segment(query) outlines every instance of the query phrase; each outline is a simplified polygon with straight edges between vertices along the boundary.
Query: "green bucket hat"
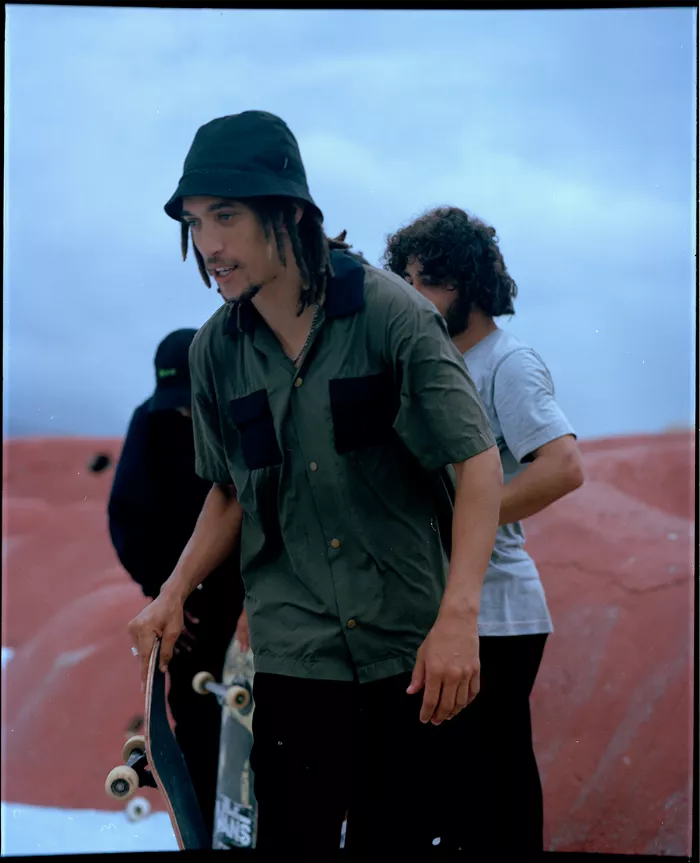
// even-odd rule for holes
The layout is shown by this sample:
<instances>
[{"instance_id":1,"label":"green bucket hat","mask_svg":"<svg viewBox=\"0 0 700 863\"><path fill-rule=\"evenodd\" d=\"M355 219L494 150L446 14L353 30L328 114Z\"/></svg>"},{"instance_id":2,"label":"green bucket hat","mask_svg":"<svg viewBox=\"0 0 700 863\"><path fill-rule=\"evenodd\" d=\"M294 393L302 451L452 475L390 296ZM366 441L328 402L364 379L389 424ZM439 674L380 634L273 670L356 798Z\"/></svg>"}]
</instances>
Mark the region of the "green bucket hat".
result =
<instances>
[{"instance_id":1,"label":"green bucket hat","mask_svg":"<svg viewBox=\"0 0 700 863\"><path fill-rule=\"evenodd\" d=\"M241 199L269 196L289 197L305 201L321 212L311 197L297 141L289 128L279 117L265 111L247 111L213 120L199 128L185 160L182 176L175 192L164 208L167 215L180 222L182 207L182 198L188 196L208 196Z\"/></svg>"}]
</instances>

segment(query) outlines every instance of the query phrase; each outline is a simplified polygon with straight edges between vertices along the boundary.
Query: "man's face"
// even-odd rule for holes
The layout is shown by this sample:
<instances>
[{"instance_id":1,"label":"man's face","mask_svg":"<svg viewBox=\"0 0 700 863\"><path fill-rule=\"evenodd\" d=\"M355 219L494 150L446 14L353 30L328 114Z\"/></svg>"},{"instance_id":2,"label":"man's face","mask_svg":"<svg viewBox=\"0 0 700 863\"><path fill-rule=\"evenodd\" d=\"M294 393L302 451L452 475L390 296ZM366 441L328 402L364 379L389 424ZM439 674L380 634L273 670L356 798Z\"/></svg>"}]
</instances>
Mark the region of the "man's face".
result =
<instances>
[{"instance_id":1,"label":"man's face","mask_svg":"<svg viewBox=\"0 0 700 863\"><path fill-rule=\"evenodd\" d=\"M412 256L408 259L404 273L405 280L414 287L427 299L434 304L442 316L446 318L451 307L458 297L452 285L427 285L423 283L421 275L422 266L419 260Z\"/></svg>"},{"instance_id":2,"label":"man's face","mask_svg":"<svg viewBox=\"0 0 700 863\"><path fill-rule=\"evenodd\" d=\"M239 300L247 294L254 294L257 288L275 278L283 267L277 253L273 235L268 242L258 217L246 204L231 199L203 196L183 198L182 220L190 226L193 241L203 259L210 277L216 281L220 293L225 300Z\"/></svg>"},{"instance_id":3,"label":"man's face","mask_svg":"<svg viewBox=\"0 0 700 863\"><path fill-rule=\"evenodd\" d=\"M421 274L422 266L419 260L412 256L408 259L404 273L405 280L415 287L420 293L434 305L445 320L449 334L453 338L466 330L471 319L469 300L464 296L460 297L455 287L451 284L437 285L428 285L424 283Z\"/></svg>"}]
</instances>

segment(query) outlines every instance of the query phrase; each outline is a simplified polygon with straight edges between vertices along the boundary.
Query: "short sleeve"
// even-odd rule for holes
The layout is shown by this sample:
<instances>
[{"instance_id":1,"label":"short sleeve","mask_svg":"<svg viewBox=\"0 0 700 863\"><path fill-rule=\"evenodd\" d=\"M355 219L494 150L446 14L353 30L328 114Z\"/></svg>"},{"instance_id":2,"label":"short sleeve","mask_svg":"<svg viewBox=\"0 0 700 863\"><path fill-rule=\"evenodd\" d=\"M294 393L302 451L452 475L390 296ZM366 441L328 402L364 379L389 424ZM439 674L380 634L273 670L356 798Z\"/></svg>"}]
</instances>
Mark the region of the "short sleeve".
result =
<instances>
[{"instance_id":1,"label":"short sleeve","mask_svg":"<svg viewBox=\"0 0 700 863\"><path fill-rule=\"evenodd\" d=\"M502 360L495 372L493 397L494 408L502 429L504 440L518 462L523 462L537 449L565 435L575 435L574 431L555 399L553 382L548 369L536 352L529 348L523 347L513 351Z\"/></svg>"},{"instance_id":2,"label":"short sleeve","mask_svg":"<svg viewBox=\"0 0 700 863\"><path fill-rule=\"evenodd\" d=\"M434 307L419 295L404 302L388 316L387 333L387 346L400 386L400 403L394 426L400 438L426 470L436 470L450 464L460 463L494 446L495 442L486 414L474 383L461 356L450 339L444 320Z\"/></svg>"},{"instance_id":3,"label":"short sleeve","mask_svg":"<svg viewBox=\"0 0 700 863\"><path fill-rule=\"evenodd\" d=\"M192 413L195 455L195 470L198 476L207 481L223 485L232 483L225 453L213 379L207 362L205 346L200 340L201 330L193 341L189 353L189 360L192 389Z\"/></svg>"}]
</instances>

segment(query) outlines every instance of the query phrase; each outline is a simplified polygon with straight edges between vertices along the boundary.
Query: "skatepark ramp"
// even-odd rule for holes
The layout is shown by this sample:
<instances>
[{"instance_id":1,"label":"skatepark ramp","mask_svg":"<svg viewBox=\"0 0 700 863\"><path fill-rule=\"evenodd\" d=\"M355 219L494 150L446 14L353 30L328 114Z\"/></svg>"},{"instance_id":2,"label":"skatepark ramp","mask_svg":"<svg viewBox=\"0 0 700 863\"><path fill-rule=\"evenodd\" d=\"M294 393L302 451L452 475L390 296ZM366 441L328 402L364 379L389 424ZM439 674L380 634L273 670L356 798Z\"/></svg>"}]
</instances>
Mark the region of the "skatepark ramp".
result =
<instances>
[{"instance_id":1,"label":"skatepark ramp","mask_svg":"<svg viewBox=\"0 0 700 863\"><path fill-rule=\"evenodd\" d=\"M551 850L677 855L689 855L692 794L692 702L694 499L694 446L691 432L582 442L587 480L581 489L526 523L529 547L540 568L556 629L549 641L533 698L534 733L545 793L546 844ZM118 564L107 533L106 502L121 444L118 440L45 439L5 441L3 467L3 644L15 653L3 672L2 727L2 801L74 809L110 809L103 783L142 711L137 665L130 653L126 625L145 600ZM155 809L162 809L156 794L144 790Z\"/></svg>"}]
</instances>

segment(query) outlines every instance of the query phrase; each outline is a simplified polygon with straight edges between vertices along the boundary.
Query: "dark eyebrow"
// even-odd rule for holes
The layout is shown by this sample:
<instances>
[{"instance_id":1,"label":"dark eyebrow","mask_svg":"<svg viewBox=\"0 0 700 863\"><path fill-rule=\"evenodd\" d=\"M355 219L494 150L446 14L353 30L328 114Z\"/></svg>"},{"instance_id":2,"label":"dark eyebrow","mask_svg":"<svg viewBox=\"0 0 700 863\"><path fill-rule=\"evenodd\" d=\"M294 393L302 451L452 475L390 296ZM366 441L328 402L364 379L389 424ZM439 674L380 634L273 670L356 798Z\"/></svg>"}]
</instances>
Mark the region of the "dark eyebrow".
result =
<instances>
[{"instance_id":1,"label":"dark eyebrow","mask_svg":"<svg viewBox=\"0 0 700 863\"><path fill-rule=\"evenodd\" d=\"M224 200L220 201L217 201L209 205L206 212L216 212L222 209L235 207L235 201L229 201ZM183 208L181 214L182 218L189 217L196 218L193 214Z\"/></svg>"}]
</instances>

